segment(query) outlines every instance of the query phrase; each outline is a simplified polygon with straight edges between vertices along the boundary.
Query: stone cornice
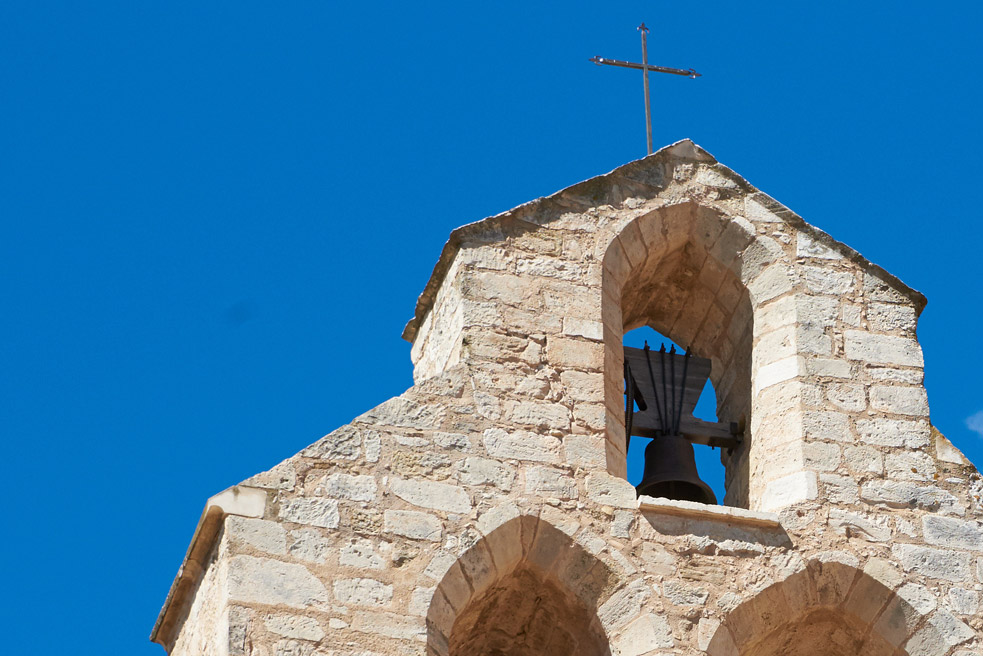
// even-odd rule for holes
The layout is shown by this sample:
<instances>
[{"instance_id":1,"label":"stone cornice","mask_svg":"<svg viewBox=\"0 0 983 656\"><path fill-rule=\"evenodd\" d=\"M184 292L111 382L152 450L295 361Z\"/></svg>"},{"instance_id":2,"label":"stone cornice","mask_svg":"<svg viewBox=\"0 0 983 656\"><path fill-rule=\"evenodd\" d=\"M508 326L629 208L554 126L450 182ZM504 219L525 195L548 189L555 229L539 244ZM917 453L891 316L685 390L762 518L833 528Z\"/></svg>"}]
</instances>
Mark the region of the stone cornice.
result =
<instances>
[{"instance_id":1,"label":"stone cornice","mask_svg":"<svg viewBox=\"0 0 983 656\"><path fill-rule=\"evenodd\" d=\"M263 517L266 508L267 490L243 486L233 486L209 498L197 525L186 553L150 635L150 640L163 646L170 653L181 625L193 602L196 590L208 566L209 558L226 516Z\"/></svg>"}]
</instances>

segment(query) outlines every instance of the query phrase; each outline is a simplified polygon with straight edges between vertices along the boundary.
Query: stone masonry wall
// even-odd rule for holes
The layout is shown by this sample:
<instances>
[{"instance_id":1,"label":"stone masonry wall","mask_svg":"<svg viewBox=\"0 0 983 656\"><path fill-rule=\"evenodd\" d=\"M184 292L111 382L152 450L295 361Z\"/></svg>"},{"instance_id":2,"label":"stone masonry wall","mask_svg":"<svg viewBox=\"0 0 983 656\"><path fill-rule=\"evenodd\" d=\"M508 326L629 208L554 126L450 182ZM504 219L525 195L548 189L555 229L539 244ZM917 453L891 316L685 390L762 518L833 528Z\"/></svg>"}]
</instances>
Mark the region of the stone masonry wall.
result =
<instances>
[{"instance_id":1,"label":"stone masonry wall","mask_svg":"<svg viewBox=\"0 0 983 656\"><path fill-rule=\"evenodd\" d=\"M266 506L259 517L227 515L191 608L173 636L158 637L173 655L292 656L547 654L826 655L977 654L983 652L983 478L930 424L915 324L922 297L756 190L688 141L640 161L494 218L455 231L410 327L417 384L240 487L265 492ZM625 480L621 339L624 331L645 323L712 359L721 418L746 420L745 444L727 459L729 508L641 498Z\"/></svg>"}]
</instances>

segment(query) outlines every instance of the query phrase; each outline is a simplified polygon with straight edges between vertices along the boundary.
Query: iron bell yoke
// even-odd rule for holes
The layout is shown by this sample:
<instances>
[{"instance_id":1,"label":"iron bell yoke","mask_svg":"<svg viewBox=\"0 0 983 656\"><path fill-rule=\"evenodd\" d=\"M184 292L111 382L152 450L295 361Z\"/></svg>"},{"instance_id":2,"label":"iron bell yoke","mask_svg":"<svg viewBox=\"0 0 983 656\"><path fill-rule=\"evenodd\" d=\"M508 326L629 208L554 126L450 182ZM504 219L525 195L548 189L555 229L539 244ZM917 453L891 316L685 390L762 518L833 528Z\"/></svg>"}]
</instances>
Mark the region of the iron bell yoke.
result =
<instances>
[{"instance_id":1,"label":"iron bell yoke","mask_svg":"<svg viewBox=\"0 0 983 656\"><path fill-rule=\"evenodd\" d=\"M625 347L626 440L634 436L652 438L651 443L646 447L643 479L636 487L637 494L711 504L718 503L710 486L700 479L696 467L693 443L732 449L740 443L742 438L738 425L730 422L707 422L691 416L710 374L711 361L688 353L677 353L673 345L668 352L663 344L658 353L653 353L646 342L643 349Z\"/></svg>"}]
</instances>

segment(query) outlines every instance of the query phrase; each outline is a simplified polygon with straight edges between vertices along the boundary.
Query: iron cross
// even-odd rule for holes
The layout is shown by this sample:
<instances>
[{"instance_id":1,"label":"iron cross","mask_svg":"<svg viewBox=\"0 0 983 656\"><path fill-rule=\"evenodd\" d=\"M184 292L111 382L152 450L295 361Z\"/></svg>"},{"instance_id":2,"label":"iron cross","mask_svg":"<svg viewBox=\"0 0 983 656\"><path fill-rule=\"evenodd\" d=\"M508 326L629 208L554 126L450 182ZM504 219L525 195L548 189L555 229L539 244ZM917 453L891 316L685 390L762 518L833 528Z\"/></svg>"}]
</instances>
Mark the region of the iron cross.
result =
<instances>
[{"instance_id":1,"label":"iron cross","mask_svg":"<svg viewBox=\"0 0 983 656\"><path fill-rule=\"evenodd\" d=\"M649 30L643 22L637 29L641 32L642 54L642 64L602 58L597 55L589 60L598 65L608 65L643 70L643 79L645 102L645 113L647 140L647 150L649 155L653 153L650 103L649 92L648 71L685 76L693 79L702 76L691 68L686 70L666 67L647 65L647 40L646 36Z\"/></svg>"}]
</instances>

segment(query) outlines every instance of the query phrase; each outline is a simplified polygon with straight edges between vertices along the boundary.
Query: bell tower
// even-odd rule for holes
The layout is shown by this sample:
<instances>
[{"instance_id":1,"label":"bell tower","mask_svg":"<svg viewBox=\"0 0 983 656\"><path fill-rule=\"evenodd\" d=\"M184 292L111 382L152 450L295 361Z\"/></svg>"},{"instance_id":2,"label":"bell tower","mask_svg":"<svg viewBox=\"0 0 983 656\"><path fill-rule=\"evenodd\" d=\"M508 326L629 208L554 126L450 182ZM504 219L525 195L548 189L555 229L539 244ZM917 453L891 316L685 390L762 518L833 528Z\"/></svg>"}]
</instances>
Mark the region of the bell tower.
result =
<instances>
[{"instance_id":1,"label":"bell tower","mask_svg":"<svg viewBox=\"0 0 983 656\"><path fill-rule=\"evenodd\" d=\"M841 656L968 655L983 650L983 514L980 473L931 425L915 325L926 299L855 251L815 228L686 139L601 176L453 231L402 335L413 345L414 385L273 467L209 499L151 637L174 656L530 655L637 656L672 653L742 656L794 653ZM693 443L718 446L726 472L726 494L719 501L691 467ZM685 351L625 348L625 333L648 325ZM638 489L625 479L629 441L647 439L646 472ZM695 396L708 378L716 391L716 422L694 418Z\"/></svg>"}]
</instances>

